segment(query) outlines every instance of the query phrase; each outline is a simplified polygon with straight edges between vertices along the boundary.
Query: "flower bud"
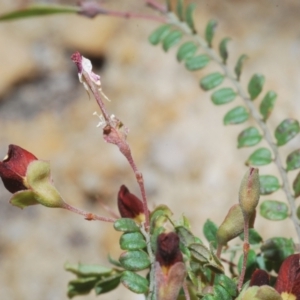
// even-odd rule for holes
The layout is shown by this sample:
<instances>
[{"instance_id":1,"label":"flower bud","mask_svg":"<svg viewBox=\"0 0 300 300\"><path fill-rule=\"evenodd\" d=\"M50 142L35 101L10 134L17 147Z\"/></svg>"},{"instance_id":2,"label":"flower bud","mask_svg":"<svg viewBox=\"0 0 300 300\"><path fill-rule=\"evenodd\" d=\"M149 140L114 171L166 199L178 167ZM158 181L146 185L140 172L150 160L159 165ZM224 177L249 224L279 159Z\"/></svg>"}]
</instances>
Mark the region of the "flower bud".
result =
<instances>
[{"instance_id":1,"label":"flower bud","mask_svg":"<svg viewBox=\"0 0 300 300\"><path fill-rule=\"evenodd\" d=\"M9 149L7 155L0 164L0 175L2 180L5 187L9 192L14 193L19 191L28 189L26 178L26 174L28 166L31 162L38 159L34 155L22 148L18 146L14 145L9 145Z\"/></svg>"},{"instance_id":2,"label":"flower bud","mask_svg":"<svg viewBox=\"0 0 300 300\"><path fill-rule=\"evenodd\" d=\"M183 261L183 257L181 252L179 248L179 237L175 232L171 232L169 233L163 233L158 236L157 241L156 261L158 261L161 266L166 273L168 272L169 267L173 265L178 262L182 262Z\"/></svg>"},{"instance_id":3,"label":"flower bud","mask_svg":"<svg viewBox=\"0 0 300 300\"><path fill-rule=\"evenodd\" d=\"M236 204L231 207L226 216L223 222L219 227L217 231L217 240L219 245L225 246L228 242L241 234L244 230L244 218L242 210L239 204ZM255 217L255 211L251 216L250 218L249 227L252 228L254 223Z\"/></svg>"},{"instance_id":4,"label":"flower bud","mask_svg":"<svg viewBox=\"0 0 300 300\"><path fill-rule=\"evenodd\" d=\"M183 257L180 251L179 246L179 237L174 231L169 233L163 233L158 236L157 241L157 246L155 268L155 272L156 300L176 300L183 283L186 276L186 270L185 266L183 262Z\"/></svg>"},{"instance_id":5,"label":"flower bud","mask_svg":"<svg viewBox=\"0 0 300 300\"><path fill-rule=\"evenodd\" d=\"M269 275L265 270L258 269L254 271L251 277L250 284L249 286L256 286L269 285L270 280Z\"/></svg>"},{"instance_id":6,"label":"flower bud","mask_svg":"<svg viewBox=\"0 0 300 300\"><path fill-rule=\"evenodd\" d=\"M259 180L258 169L254 168L249 168L249 169L246 173L243 178L240 186L239 197L239 202L244 215L248 215L249 216L254 212L259 200L260 194L260 184Z\"/></svg>"},{"instance_id":7,"label":"flower bud","mask_svg":"<svg viewBox=\"0 0 300 300\"><path fill-rule=\"evenodd\" d=\"M131 218L140 223L144 222L145 221L145 217L143 205L142 201L128 190L128 188L124 185L123 184L120 188L118 195L118 206L120 214L122 218Z\"/></svg>"},{"instance_id":8,"label":"flower bud","mask_svg":"<svg viewBox=\"0 0 300 300\"><path fill-rule=\"evenodd\" d=\"M284 260L280 268L275 286L275 288L281 295L283 299L289 299L300 300L300 253L291 255Z\"/></svg>"}]
</instances>

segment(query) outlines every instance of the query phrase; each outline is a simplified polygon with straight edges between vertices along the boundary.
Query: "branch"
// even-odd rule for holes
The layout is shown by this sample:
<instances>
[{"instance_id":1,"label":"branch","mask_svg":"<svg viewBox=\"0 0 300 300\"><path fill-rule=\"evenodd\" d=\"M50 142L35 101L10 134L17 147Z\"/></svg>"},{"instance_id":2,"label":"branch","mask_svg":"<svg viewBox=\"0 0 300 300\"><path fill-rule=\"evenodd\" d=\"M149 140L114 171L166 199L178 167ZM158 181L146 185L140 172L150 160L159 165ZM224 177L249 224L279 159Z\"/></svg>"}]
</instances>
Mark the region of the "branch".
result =
<instances>
[{"instance_id":1,"label":"branch","mask_svg":"<svg viewBox=\"0 0 300 300\"><path fill-rule=\"evenodd\" d=\"M220 66L226 76L232 83L236 89L238 94L242 99L249 110L253 118L256 122L259 127L262 131L265 139L272 151L274 155L274 162L279 172L283 184L282 188L286 196L288 202L291 209L291 218L293 222L299 241L300 239L300 225L297 216L296 211L295 198L292 193L289 183L287 173L284 167L277 147L273 140L270 130L262 119L258 111L251 100L247 95L240 83L235 77L229 68L225 65L217 54L213 49L209 48L206 42L200 36L193 34L191 30L186 23L180 22L176 16L172 13L169 13L169 23L174 25L182 30L186 34L192 38L205 52L208 56Z\"/></svg>"}]
</instances>

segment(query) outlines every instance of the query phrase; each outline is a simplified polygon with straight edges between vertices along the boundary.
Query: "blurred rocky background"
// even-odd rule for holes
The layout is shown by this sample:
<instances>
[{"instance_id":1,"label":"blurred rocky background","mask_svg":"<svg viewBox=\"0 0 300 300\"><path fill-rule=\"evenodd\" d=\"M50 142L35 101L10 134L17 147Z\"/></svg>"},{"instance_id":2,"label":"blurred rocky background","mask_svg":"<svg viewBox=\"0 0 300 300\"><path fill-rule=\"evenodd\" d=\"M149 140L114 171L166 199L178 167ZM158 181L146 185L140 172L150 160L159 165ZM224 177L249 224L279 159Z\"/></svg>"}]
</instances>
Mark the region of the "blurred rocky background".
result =
<instances>
[{"instance_id":1,"label":"blurred rocky background","mask_svg":"<svg viewBox=\"0 0 300 300\"><path fill-rule=\"evenodd\" d=\"M96 72L101 75L103 90L112 101L106 103L109 111L119 117L130 129L128 139L138 166L144 175L150 208L162 203L169 205L177 218L183 213L191 220L193 231L202 237L202 227L207 218L220 223L230 205L236 202L240 180L246 170L244 162L254 149L236 150L236 135L248 125L223 126L222 117L238 102L222 107L213 107L209 94L199 90L198 77L218 68L213 64L202 72L190 73L175 60L175 48L167 54L159 47L152 47L146 37L159 25L153 21L129 20L100 16L93 20L71 15L60 15L0 23L0 156L5 157L8 144L17 144L30 151L40 158L51 161L53 178L58 189L68 202L83 209L107 216L100 202L116 211L116 195L121 184L126 184L132 192L139 195L139 190L129 166L115 147L104 143L93 112L98 110L94 100L88 96L78 81L77 71L69 56L77 50L92 60ZM8 203L10 195L0 184L0 299L11 300L65 300L68 281L74 277L63 270L65 261L74 262L96 263L108 266L106 258L109 253L116 258L118 254L118 236L109 223L87 222L82 217L57 209L47 209L41 206L29 207L22 211ZM300 4L298 0L237 1L197 0L196 23L201 34L209 18L217 19L219 23L214 45L225 36L231 36L229 62L232 69L240 53L249 54L242 77L244 87L254 72L266 75L265 93L270 88L278 93L278 102L269 123L274 129L285 117L300 118ZM256 227L266 239L272 236L296 237L290 221L275 223L257 217ZM107 8L155 14L139 0L108 0L103 2ZM98 297L102 299L140 299L121 286L117 291ZM16 9L30 1L0 0L0 13ZM282 157L299 146L300 141L298 137L282 148ZM272 166L262 167L261 174L277 174ZM279 192L268 198L284 200L283 192ZM75 4L75 1L48 1L43 2L54 3ZM96 295L88 295L84 299L96 299ZM297 174L292 171L291 178Z\"/></svg>"}]
</instances>

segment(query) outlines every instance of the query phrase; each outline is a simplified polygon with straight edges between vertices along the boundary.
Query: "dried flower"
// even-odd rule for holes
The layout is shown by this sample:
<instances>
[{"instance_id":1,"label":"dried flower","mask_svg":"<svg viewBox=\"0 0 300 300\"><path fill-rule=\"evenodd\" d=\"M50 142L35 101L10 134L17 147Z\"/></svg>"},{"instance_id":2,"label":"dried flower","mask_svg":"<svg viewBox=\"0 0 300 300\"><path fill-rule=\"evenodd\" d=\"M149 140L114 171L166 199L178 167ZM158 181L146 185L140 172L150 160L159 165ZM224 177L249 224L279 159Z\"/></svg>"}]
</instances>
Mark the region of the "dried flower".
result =
<instances>
[{"instance_id":1,"label":"dried flower","mask_svg":"<svg viewBox=\"0 0 300 300\"><path fill-rule=\"evenodd\" d=\"M19 191L28 189L28 185L26 179L26 174L28 166L31 162L38 159L34 155L22 148L16 145L9 145L8 152L6 156L0 164L0 175L2 180L5 187L9 192L14 193Z\"/></svg>"},{"instance_id":2,"label":"dried flower","mask_svg":"<svg viewBox=\"0 0 300 300\"><path fill-rule=\"evenodd\" d=\"M101 87L100 76L92 72L92 65L91 61L84 57L77 51L71 57L72 60L76 65L78 69L78 74L79 80L84 86L87 91L89 91L89 87L83 74L85 72L92 82L98 86Z\"/></svg>"}]
</instances>

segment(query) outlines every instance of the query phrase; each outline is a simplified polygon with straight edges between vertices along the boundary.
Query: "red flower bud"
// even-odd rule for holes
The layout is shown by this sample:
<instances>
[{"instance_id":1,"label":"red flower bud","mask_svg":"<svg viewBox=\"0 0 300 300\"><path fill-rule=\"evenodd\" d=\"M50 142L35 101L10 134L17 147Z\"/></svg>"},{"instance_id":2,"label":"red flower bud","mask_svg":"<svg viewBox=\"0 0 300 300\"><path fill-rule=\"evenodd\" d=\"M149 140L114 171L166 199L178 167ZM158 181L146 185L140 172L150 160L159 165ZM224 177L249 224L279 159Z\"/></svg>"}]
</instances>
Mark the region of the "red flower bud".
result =
<instances>
[{"instance_id":1,"label":"red flower bud","mask_svg":"<svg viewBox=\"0 0 300 300\"><path fill-rule=\"evenodd\" d=\"M289 299L300 300L300 253L291 255L284 260L280 268L275 286L275 288L281 295L283 299Z\"/></svg>"},{"instance_id":2,"label":"red flower bud","mask_svg":"<svg viewBox=\"0 0 300 300\"><path fill-rule=\"evenodd\" d=\"M183 261L183 257L181 252L179 248L179 237L175 232L172 232L168 233L163 233L158 236L157 241L156 262L157 260L164 271L168 272L168 269L173 265L178 262L182 262Z\"/></svg>"},{"instance_id":3,"label":"red flower bud","mask_svg":"<svg viewBox=\"0 0 300 300\"><path fill-rule=\"evenodd\" d=\"M256 269L258 270L255 270L251 277L251 280L249 286L259 286L268 285L270 284L270 280L269 275L266 271L260 269Z\"/></svg>"},{"instance_id":4,"label":"red flower bud","mask_svg":"<svg viewBox=\"0 0 300 300\"><path fill-rule=\"evenodd\" d=\"M19 191L28 189L25 178L28 165L33 161L38 159L34 155L22 148L18 146L14 145L9 145L9 149L7 155L0 164L0 175L4 185L9 192L14 193Z\"/></svg>"},{"instance_id":5,"label":"red flower bud","mask_svg":"<svg viewBox=\"0 0 300 300\"><path fill-rule=\"evenodd\" d=\"M126 218L130 218L135 219L135 220L140 222L144 221L145 218L143 205L141 200L133 194L131 194L127 187L123 184L120 188L118 195L118 206L121 217Z\"/></svg>"}]
</instances>

